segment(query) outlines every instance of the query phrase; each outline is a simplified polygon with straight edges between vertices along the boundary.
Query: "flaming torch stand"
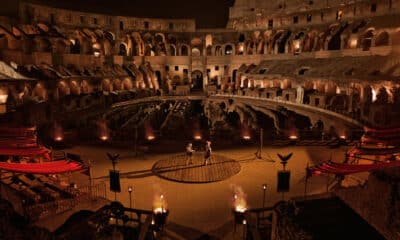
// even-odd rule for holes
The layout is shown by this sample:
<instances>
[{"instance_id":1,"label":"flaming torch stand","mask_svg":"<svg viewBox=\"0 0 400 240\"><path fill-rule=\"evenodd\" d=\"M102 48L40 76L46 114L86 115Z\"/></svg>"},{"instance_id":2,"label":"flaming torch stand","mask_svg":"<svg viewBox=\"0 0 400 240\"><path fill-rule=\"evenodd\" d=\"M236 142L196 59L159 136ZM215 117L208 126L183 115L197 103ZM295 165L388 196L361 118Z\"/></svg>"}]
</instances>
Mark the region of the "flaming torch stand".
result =
<instances>
[{"instance_id":1,"label":"flaming torch stand","mask_svg":"<svg viewBox=\"0 0 400 240\"><path fill-rule=\"evenodd\" d=\"M243 239L246 239L247 225L246 217L245 216L247 209L246 207L238 207L240 206L235 204L237 204L237 197L238 197L235 193L234 198L234 202L235 200L234 206L232 210L232 214L234 215L234 226L233 237L235 240L236 229L236 225L243 225Z\"/></svg>"},{"instance_id":2,"label":"flaming torch stand","mask_svg":"<svg viewBox=\"0 0 400 240\"><path fill-rule=\"evenodd\" d=\"M234 224L233 239L235 239L236 229L236 225L243 225L243 239L246 239L247 226L247 222L245 218L245 216L246 210L242 212L243 211L239 211L233 207L232 212L234 216Z\"/></svg>"},{"instance_id":3,"label":"flaming torch stand","mask_svg":"<svg viewBox=\"0 0 400 240\"><path fill-rule=\"evenodd\" d=\"M169 214L169 210L165 209L164 209L160 212L154 212L153 210L153 221L154 229L156 232L163 231L165 225L167 220L167 218Z\"/></svg>"},{"instance_id":4,"label":"flaming torch stand","mask_svg":"<svg viewBox=\"0 0 400 240\"><path fill-rule=\"evenodd\" d=\"M164 196L162 194L160 197L161 202L161 206L158 208L153 209L153 219L152 221L153 229L156 233L164 230L164 227L166 223L168 215L169 215L169 210L165 208L164 200Z\"/></svg>"}]
</instances>

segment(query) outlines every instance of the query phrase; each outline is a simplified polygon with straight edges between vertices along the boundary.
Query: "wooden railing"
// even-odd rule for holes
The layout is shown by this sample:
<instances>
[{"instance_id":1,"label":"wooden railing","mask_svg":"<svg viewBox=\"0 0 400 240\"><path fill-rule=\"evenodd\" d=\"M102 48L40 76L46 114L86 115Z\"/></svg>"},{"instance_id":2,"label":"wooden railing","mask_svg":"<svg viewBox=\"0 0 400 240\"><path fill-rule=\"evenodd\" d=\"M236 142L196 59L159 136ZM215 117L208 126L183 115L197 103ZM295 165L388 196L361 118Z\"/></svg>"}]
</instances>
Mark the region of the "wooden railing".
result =
<instances>
[{"instance_id":1,"label":"wooden railing","mask_svg":"<svg viewBox=\"0 0 400 240\"><path fill-rule=\"evenodd\" d=\"M104 199L106 198L106 185L103 181L102 183L95 185L82 187L78 189L70 189L72 198L63 199L59 199L49 202L25 206L25 215L30 219L34 221L39 219L53 215L59 214L72 209L83 202L90 200L99 198Z\"/></svg>"}]
</instances>

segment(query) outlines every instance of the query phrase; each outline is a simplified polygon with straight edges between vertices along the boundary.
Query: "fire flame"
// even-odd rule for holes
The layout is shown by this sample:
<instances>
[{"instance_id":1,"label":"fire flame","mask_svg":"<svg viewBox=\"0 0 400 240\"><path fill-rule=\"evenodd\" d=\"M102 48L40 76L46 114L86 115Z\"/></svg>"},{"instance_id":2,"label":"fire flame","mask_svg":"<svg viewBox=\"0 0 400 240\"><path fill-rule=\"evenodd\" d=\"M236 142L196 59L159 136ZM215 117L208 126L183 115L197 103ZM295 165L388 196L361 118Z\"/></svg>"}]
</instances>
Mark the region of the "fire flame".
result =
<instances>
[{"instance_id":1,"label":"fire flame","mask_svg":"<svg viewBox=\"0 0 400 240\"><path fill-rule=\"evenodd\" d=\"M150 141L154 140L155 139L155 135L153 130L149 122L146 121L144 125L145 131L145 135L147 140Z\"/></svg>"},{"instance_id":2,"label":"fire flame","mask_svg":"<svg viewBox=\"0 0 400 240\"><path fill-rule=\"evenodd\" d=\"M251 138L249 135L245 135L244 134L243 139L248 140L252 139Z\"/></svg>"},{"instance_id":3,"label":"fire flame","mask_svg":"<svg viewBox=\"0 0 400 240\"><path fill-rule=\"evenodd\" d=\"M109 138L109 130L105 120L99 120L97 124L98 126L98 133L99 139L103 141L107 141Z\"/></svg>"},{"instance_id":4,"label":"fire flame","mask_svg":"<svg viewBox=\"0 0 400 240\"><path fill-rule=\"evenodd\" d=\"M293 140L297 140L299 138L295 135L291 135L290 134L289 139Z\"/></svg>"},{"instance_id":5,"label":"fire flame","mask_svg":"<svg viewBox=\"0 0 400 240\"><path fill-rule=\"evenodd\" d=\"M243 191L241 187L237 186L232 186L234 195L233 199L233 203L234 211L243 213L244 212L245 212L248 208L246 200L246 195Z\"/></svg>"},{"instance_id":6,"label":"fire flame","mask_svg":"<svg viewBox=\"0 0 400 240\"><path fill-rule=\"evenodd\" d=\"M167 211L167 204L166 199L164 194L160 194L155 196L153 202L153 212L156 213L166 213Z\"/></svg>"},{"instance_id":7,"label":"fire flame","mask_svg":"<svg viewBox=\"0 0 400 240\"><path fill-rule=\"evenodd\" d=\"M150 141L155 139L155 136L153 135L149 135L148 137L147 135L147 140L149 140Z\"/></svg>"},{"instance_id":8,"label":"fire flame","mask_svg":"<svg viewBox=\"0 0 400 240\"><path fill-rule=\"evenodd\" d=\"M55 122L53 129L53 135L54 141L60 142L63 141L64 135L62 127L56 123Z\"/></svg>"},{"instance_id":9,"label":"fire flame","mask_svg":"<svg viewBox=\"0 0 400 240\"><path fill-rule=\"evenodd\" d=\"M203 137L199 134L195 134L197 135L194 135L194 139L197 140L201 140L202 138Z\"/></svg>"},{"instance_id":10,"label":"fire flame","mask_svg":"<svg viewBox=\"0 0 400 240\"><path fill-rule=\"evenodd\" d=\"M250 129L247 123L248 122L243 121L245 122L242 122L241 131L242 138L246 140L250 140L251 138L250 133Z\"/></svg>"}]
</instances>

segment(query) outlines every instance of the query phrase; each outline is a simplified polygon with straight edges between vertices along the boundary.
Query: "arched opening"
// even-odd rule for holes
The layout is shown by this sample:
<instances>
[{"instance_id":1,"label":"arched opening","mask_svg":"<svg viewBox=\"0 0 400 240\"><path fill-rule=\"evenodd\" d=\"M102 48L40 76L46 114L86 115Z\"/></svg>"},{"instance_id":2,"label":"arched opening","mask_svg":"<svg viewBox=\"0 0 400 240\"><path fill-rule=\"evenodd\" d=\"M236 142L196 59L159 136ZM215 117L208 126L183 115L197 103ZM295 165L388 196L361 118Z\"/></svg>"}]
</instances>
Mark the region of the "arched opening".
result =
<instances>
[{"instance_id":1,"label":"arched opening","mask_svg":"<svg viewBox=\"0 0 400 240\"><path fill-rule=\"evenodd\" d=\"M291 33L290 31L289 31L284 34L283 35L278 41L278 53L285 53L286 44L289 37L290 37Z\"/></svg>"},{"instance_id":2,"label":"arched opening","mask_svg":"<svg viewBox=\"0 0 400 240\"><path fill-rule=\"evenodd\" d=\"M244 34L240 34L239 36L239 40L238 38L239 42L244 42L245 40L245 35Z\"/></svg>"},{"instance_id":3,"label":"arched opening","mask_svg":"<svg viewBox=\"0 0 400 240\"><path fill-rule=\"evenodd\" d=\"M102 82L101 87L102 91L110 92L112 91L112 87L111 83L109 79L104 79Z\"/></svg>"},{"instance_id":4,"label":"arched opening","mask_svg":"<svg viewBox=\"0 0 400 240\"><path fill-rule=\"evenodd\" d=\"M90 91L90 86L87 80L83 80L81 84L81 92L84 94L88 94Z\"/></svg>"},{"instance_id":5,"label":"arched opening","mask_svg":"<svg viewBox=\"0 0 400 240\"><path fill-rule=\"evenodd\" d=\"M47 99L47 92L46 90L41 83L37 83L32 92L33 94L33 96L37 97L37 100L42 101L48 100Z\"/></svg>"},{"instance_id":6,"label":"arched opening","mask_svg":"<svg viewBox=\"0 0 400 240\"><path fill-rule=\"evenodd\" d=\"M389 44L389 36L388 32L384 31L385 32L382 32L378 35L377 36L375 40L375 46L388 46Z\"/></svg>"},{"instance_id":7,"label":"arched opening","mask_svg":"<svg viewBox=\"0 0 400 240\"><path fill-rule=\"evenodd\" d=\"M125 43L121 43L119 46L119 48L118 55L121 56L127 56L127 45Z\"/></svg>"},{"instance_id":8,"label":"arched opening","mask_svg":"<svg viewBox=\"0 0 400 240\"><path fill-rule=\"evenodd\" d=\"M207 34L205 39L205 43L207 47L212 45L213 44L212 41L213 43L212 35L211 34Z\"/></svg>"},{"instance_id":9,"label":"arched opening","mask_svg":"<svg viewBox=\"0 0 400 240\"><path fill-rule=\"evenodd\" d=\"M201 53L199 49L197 48L193 48L192 51L192 56L196 57L201 56Z\"/></svg>"},{"instance_id":10,"label":"arched opening","mask_svg":"<svg viewBox=\"0 0 400 240\"><path fill-rule=\"evenodd\" d=\"M157 80L159 86L160 86L164 85L162 83L161 72L157 70L156 72L155 70L155 73Z\"/></svg>"},{"instance_id":11,"label":"arched opening","mask_svg":"<svg viewBox=\"0 0 400 240\"><path fill-rule=\"evenodd\" d=\"M206 49L206 54L209 56L213 55L212 54L212 46L207 46Z\"/></svg>"},{"instance_id":12,"label":"arched opening","mask_svg":"<svg viewBox=\"0 0 400 240\"><path fill-rule=\"evenodd\" d=\"M71 94L76 95L80 95L81 91L81 89L79 85L76 81L71 81L70 84L70 90Z\"/></svg>"},{"instance_id":13,"label":"arched opening","mask_svg":"<svg viewBox=\"0 0 400 240\"><path fill-rule=\"evenodd\" d=\"M226 45L225 48L225 55L231 55L233 53L233 49L231 45Z\"/></svg>"},{"instance_id":14,"label":"arched opening","mask_svg":"<svg viewBox=\"0 0 400 240\"><path fill-rule=\"evenodd\" d=\"M122 83L122 86L124 90L129 90L133 88L133 84L131 79L129 78L125 78Z\"/></svg>"},{"instance_id":15,"label":"arched opening","mask_svg":"<svg viewBox=\"0 0 400 240\"><path fill-rule=\"evenodd\" d=\"M55 53L60 54L66 53L67 46L65 42L61 40L58 40L56 43Z\"/></svg>"},{"instance_id":16,"label":"arched opening","mask_svg":"<svg viewBox=\"0 0 400 240\"><path fill-rule=\"evenodd\" d=\"M232 78L232 82L235 83L236 83L237 69L236 69L234 70L233 71Z\"/></svg>"},{"instance_id":17,"label":"arched opening","mask_svg":"<svg viewBox=\"0 0 400 240\"><path fill-rule=\"evenodd\" d=\"M217 45L215 48L215 56L221 56L222 54L222 50L221 46Z\"/></svg>"},{"instance_id":18,"label":"arched opening","mask_svg":"<svg viewBox=\"0 0 400 240\"><path fill-rule=\"evenodd\" d=\"M121 91L122 89L122 84L120 80L121 79L114 79L113 84L113 90L116 91Z\"/></svg>"},{"instance_id":19,"label":"arched opening","mask_svg":"<svg viewBox=\"0 0 400 240\"><path fill-rule=\"evenodd\" d=\"M63 97L70 94L70 89L67 84L63 81L60 81L58 84L57 88L59 97Z\"/></svg>"},{"instance_id":20,"label":"arched opening","mask_svg":"<svg viewBox=\"0 0 400 240\"><path fill-rule=\"evenodd\" d=\"M331 36L331 38L328 43L328 50L340 50L341 48L341 35L347 26L347 24L345 24L342 26L336 25L338 24L334 24L329 27L328 31L330 34L333 33L335 34Z\"/></svg>"},{"instance_id":21,"label":"arched opening","mask_svg":"<svg viewBox=\"0 0 400 240\"><path fill-rule=\"evenodd\" d=\"M368 51L370 48L372 43L372 39L374 35L374 30L372 29L370 30L369 30L363 34L362 45L362 50L364 51Z\"/></svg>"},{"instance_id":22,"label":"arched opening","mask_svg":"<svg viewBox=\"0 0 400 240\"><path fill-rule=\"evenodd\" d=\"M192 89L196 90L200 90L203 89L203 73L199 70L194 70L191 75L192 83Z\"/></svg>"},{"instance_id":23,"label":"arched opening","mask_svg":"<svg viewBox=\"0 0 400 240\"><path fill-rule=\"evenodd\" d=\"M188 48L186 45L182 45L181 48L181 56L188 56L189 55Z\"/></svg>"},{"instance_id":24,"label":"arched opening","mask_svg":"<svg viewBox=\"0 0 400 240\"><path fill-rule=\"evenodd\" d=\"M170 56L176 56L176 49L175 45L171 44L170 45L169 49L170 47Z\"/></svg>"},{"instance_id":25,"label":"arched opening","mask_svg":"<svg viewBox=\"0 0 400 240\"><path fill-rule=\"evenodd\" d=\"M70 52L73 54L80 54L81 50L81 45L79 40L77 39L71 39L70 42L71 40Z\"/></svg>"}]
</instances>

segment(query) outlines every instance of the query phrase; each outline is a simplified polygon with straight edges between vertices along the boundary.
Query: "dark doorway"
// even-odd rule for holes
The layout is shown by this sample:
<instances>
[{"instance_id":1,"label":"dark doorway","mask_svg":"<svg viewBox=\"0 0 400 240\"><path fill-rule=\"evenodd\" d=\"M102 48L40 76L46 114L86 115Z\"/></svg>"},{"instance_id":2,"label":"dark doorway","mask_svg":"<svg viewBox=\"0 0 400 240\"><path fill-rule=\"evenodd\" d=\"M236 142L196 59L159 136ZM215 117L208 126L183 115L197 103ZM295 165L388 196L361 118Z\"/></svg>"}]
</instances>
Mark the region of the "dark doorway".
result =
<instances>
[{"instance_id":1,"label":"dark doorway","mask_svg":"<svg viewBox=\"0 0 400 240\"><path fill-rule=\"evenodd\" d=\"M160 71L155 71L156 77L157 77L157 81L159 85L160 89L161 87L163 84L162 85L162 80Z\"/></svg>"},{"instance_id":2,"label":"dark doorway","mask_svg":"<svg viewBox=\"0 0 400 240\"><path fill-rule=\"evenodd\" d=\"M203 88L203 73L201 71L197 70L196 70L191 73L192 82L192 89L197 90L202 90Z\"/></svg>"},{"instance_id":3,"label":"dark doorway","mask_svg":"<svg viewBox=\"0 0 400 240\"><path fill-rule=\"evenodd\" d=\"M232 78L232 82L235 83L236 83L236 79L237 69L233 70Z\"/></svg>"},{"instance_id":4,"label":"dark doorway","mask_svg":"<svg viewBox=\"0 0 400 240\"><path fill-rule=\"evenodd\" d=\"M127 50L125 45L124 44L120 44L119 48L119 52L118 55L121 56L126 56L127 54Z\"/></svg>"},{"instance_id":5,"label":"dark doorway","mask_svg":"<svg viewBox=\"0 0 400 240\"><path fill-rule=\"evenodd\" d=\"M71 54L80 54L80 43L78 39L75 39L74 42L74 44L71 44L70 49Z\"/></svg>"}]
</instances>

